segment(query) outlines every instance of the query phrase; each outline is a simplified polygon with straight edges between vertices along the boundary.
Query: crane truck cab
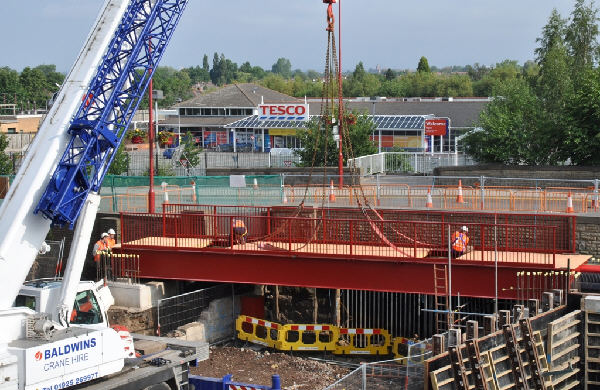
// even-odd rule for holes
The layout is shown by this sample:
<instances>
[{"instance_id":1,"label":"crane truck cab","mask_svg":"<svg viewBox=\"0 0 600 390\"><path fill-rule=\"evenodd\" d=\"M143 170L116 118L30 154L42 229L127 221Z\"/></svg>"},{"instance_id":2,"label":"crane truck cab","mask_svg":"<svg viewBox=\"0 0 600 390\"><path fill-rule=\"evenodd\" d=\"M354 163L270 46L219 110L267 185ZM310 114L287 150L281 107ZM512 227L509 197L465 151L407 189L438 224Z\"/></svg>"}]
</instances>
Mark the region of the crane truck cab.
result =
<instances>
[{"instance_id":1,"label":"crane truck cab","mask_svg":"<svg viewBox=\"0 0 600 390\"><path fill-rule=\"evenodd\" d=\"M98 282L88 281L80 281L78 285L73 308L67 320L68 326L75 326L95 330L110 328L107 312L114 303L114 299L109 289L102 280ZM21 289L15 301L14 307L26 307L57 322L56 309L60 300L62 280L42 279L26 282ZM123 344L124 358L135 358L133 339L127 328L119 325L111 326L119 335Z\"/></svg>"},{"instance_id":2,"label":"crane truck cab","mask_svg":"<svg viewBox=\"0 0 600 390\"><path fill-rule=\"evenodd\" d=\"M102 329L108 327L108 323L107 312L110 306L114 304L114 299L111 294L109 288L103 285L103 280L97 283L90 281L80 281L77 287L77 291L72 311L67 321L71 325L78 325L93 329ZM26 282L22 287L18 295L15 300L15 306L20 307L27 307L37 312L46 314L51 318L53 317L55 310L59 303L62 283L61 280L48 279L43 279Z\"/></svg>"}]
</instances>

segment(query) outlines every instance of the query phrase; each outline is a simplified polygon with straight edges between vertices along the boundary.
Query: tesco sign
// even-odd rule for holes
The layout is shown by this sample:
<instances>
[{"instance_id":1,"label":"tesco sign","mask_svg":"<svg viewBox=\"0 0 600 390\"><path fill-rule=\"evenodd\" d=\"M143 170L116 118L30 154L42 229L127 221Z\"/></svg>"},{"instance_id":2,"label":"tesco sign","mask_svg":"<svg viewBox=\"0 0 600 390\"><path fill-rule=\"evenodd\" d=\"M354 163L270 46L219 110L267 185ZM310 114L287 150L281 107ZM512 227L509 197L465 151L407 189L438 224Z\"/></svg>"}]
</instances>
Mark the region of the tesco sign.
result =
<instances>
[{"instance_id":1,"label":"tesco sign","mask_svg":"<svg viewBox=\"0 0 600 390\"><path fill-rule=\"evenodd\" d=\"M449 118L435 118L431 119L425 119L425 136L444 136L448 133L449 123Z\"/></svg>"},{"instance_id":2,"label":"tesco sign","mask_svg":"<svg viewBox=\"0 0 600 390\"><path fill-rule=\"evenodd\" d=\"M258 106L258 114L260 120L308 120L309 116L309 104L262 104Z\"/></svg>"}]
</instances>

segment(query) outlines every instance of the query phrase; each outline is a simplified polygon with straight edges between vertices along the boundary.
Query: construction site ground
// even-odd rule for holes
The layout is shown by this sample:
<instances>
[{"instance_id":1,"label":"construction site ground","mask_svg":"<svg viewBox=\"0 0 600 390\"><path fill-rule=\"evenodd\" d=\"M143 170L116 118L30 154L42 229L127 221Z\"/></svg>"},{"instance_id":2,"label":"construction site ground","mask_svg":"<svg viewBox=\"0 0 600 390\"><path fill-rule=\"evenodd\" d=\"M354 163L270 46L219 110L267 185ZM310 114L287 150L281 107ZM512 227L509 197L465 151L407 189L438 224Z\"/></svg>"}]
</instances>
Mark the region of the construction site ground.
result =
<instances>
[{"instance_id":1,"label":"construction site ground","mask_svg":"<svg viewBox=\"0 0 600 390\"><path fill-rule=\"evenodd\" d=\"M349 367L311 359L305 354L299 353L293 354L277 352L269 349L256 350L255 346L248 345L244 347L236 346L211 346L210 351L210 359L200 362L198 367L191 367L191 374L219 378L232 373L234 381L244 383L270 386L272 375L277 374L281 377L282 390L322 390L344 376L351 371ZM328 354L325 358L331 358Z\"/></svg>"}]
</instances>

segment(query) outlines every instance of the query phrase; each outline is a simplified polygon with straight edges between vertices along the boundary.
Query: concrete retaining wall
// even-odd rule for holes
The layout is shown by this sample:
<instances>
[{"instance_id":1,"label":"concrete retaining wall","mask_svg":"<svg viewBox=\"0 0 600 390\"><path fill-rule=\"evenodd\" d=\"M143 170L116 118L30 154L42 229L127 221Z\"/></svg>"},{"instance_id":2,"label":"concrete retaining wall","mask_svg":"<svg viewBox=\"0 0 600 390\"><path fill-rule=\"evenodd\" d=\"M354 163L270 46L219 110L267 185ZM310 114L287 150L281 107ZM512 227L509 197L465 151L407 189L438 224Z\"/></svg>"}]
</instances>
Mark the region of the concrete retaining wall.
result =
<instances>
[{"instance_id":1,"label":"concrete retaining wall","mask_svg":"<svg viewBox=\"0 0 600 390\"><path fill-rule=\"evenodd\" d=\"M240 313L240 297L236 297L232 307L232 301L231 297L227 297L214 300L209 304L209 308L202 312L198 321L179 327L175 333L175 337L189 341L199 341L212 343L233 337L235 333L235 320Z\"/></svg>"},{"instance_id":2,"label":"concrete retaining wall","mask_svg":"<svg viewBox=\"0 0 600 390\"><path fill-rule=\"evenodd\" d=\"M559 185L561 181L576 180L589 180L600 179L600 167L566 166L510 166L486 164L485 165L442 167L435 168L433 172L433 176L477 177L481 176L492 177L510 178L539 179L548 179L557 180L551 185ZM589 186L582 183L581 186ZM575 185L573 182L569 184Z\"/></svg>"},{"instance_id":3,"label":"concrete retaining wall","mask_svg":"<svg viewBox=\"0 0 600 390\"><path fill-rule=\"evenodd\" d=\"M115 301L115 306L120 306L144 310L157 306L158 300L165 297L165 288L163 282L150 282L146 284L133 284L126 282L107 282Z\"/></svg>"}]
</instances>

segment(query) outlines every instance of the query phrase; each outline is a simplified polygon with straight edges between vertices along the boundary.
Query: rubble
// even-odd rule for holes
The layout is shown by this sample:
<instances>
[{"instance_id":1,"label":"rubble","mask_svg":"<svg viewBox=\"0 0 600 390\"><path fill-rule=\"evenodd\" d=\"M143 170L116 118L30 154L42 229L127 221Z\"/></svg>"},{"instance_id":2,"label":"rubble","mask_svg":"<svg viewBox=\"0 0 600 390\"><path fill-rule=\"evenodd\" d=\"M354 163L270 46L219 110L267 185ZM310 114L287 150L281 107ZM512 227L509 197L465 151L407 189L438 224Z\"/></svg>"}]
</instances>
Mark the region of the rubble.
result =
<instances>
[{"instance_id":1,"label":"rubble","mask_svg":"<svg viewBox=\"0 0 600 390\"><path fill-rule=\"evenodd\" d=\"M254 351L246 348L226 347L210 347L210 359L199 363L198 367L191 367L191 373L197 375L220 378L227 374L233 374L233 381L261 385L270 385L272 375L277 374L281 377L282 390L303 389L318 390L323 389L350 372L348 368L289 354L270 351Z\"/></svg>"}]
</instances>

